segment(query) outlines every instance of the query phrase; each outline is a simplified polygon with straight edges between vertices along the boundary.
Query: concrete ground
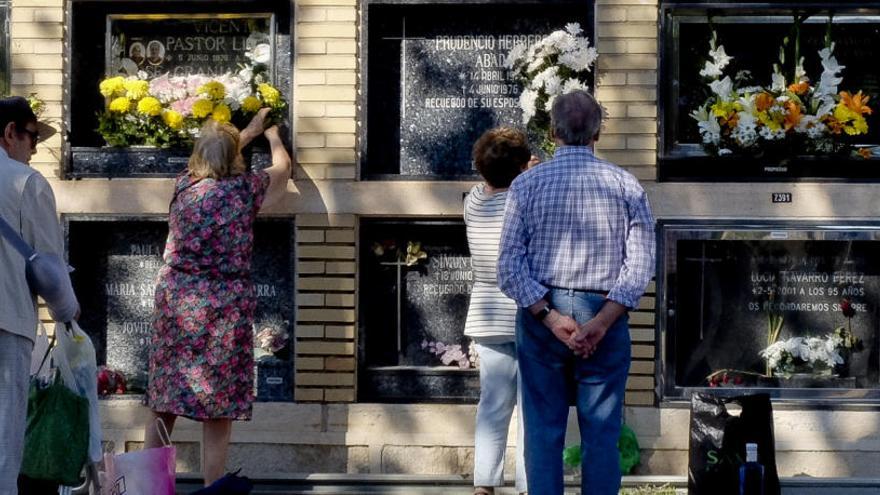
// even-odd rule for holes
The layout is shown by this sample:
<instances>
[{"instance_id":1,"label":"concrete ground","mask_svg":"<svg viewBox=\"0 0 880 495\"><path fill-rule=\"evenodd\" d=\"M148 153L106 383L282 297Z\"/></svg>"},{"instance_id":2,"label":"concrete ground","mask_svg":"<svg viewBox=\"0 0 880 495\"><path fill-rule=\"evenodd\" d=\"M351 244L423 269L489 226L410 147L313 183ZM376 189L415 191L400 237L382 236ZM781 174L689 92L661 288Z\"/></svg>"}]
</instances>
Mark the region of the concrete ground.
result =
<instances>
[{"instance_id":1,"label":"concrete ground","mask_svg":"<svg viewBox=\"0 0 880 495\"><path fill-rule=\"evenodd\" d=\"M307 494L374 495L378 494L397 495L401 494L420 495L471 495L472 487L469 480L456 476L362 475L304 475L272 480L256 480L253 495L294 495ZM858 479L797 477L799 478L782 478L782 495L875 495L880 492L880 479ZM687 480L683 477L676 476L624 476L622 495L686 495ZM188 495L200 488L199 479L178 479L178 494ZM567 476L567 489L564 495L577 495L579 491L576 481ZM497 495L517 495L515 490L509 482L506 487L496 491Z\"/></svg>"}]
</instances>

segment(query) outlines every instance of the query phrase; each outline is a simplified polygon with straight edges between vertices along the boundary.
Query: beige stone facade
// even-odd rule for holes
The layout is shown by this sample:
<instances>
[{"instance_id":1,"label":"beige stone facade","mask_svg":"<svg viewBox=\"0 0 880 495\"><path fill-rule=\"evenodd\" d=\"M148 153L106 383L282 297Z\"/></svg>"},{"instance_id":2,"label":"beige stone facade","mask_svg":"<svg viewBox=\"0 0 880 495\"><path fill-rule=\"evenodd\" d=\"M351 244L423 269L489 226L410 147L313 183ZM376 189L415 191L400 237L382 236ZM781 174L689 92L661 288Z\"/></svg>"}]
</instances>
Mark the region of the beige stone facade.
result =
<instances>
[{"instance_id":1,"label":"beige stone facade","mask_svg":"<svg viewBox=\"0 0 880 495\"><path fill-rule=\"evenodd\" d=\"M296 218L295 403L257 403L253 422L235 425L230 466L244 465L246 475L310 472L468 474L472 468L472 445L475 405L401 405L356 403L358 304L358 219L371 216L461 217L461 198L472 182L370 182L358 180L360 84L359 37L361 5L355 0L298 0L294 3L295 26L293 108L297 167L285 201L266 214ZM599 145L599 154L627 168L644 182L657 217L720 218L869 218L879 194L872 185L774 184L675 184L655 182L657 148L658 0L597 0L595 41L600 53L596 92L609 114ZM12 0L12 89L15 94L37 93L48 103L44 117L60 132L40 146L32 164L52 181L61 214L109 214L160 215L166 213L171 191L171 179L101 179L63 180L65 68L76 62L63 49L69 0ZM872 411L802 411L795 408L778 411L776 428L780 472L784 475L869 476L880 454L877 432L880 416ZM643 449L642 474L683 475L686 470L688 413L684 404L658 404L655 376L654 284L632 316L633 364L627 388L627 421L638 433ZM102 403L105 437L115 451L137 448L143 437L139 426L144 411L135 401L113 400ZM181 449L179 470L198 472L199 429L185 421L173 436ZM780 189L793 192L793 204L772 206L764 197ZM577 436L573 422L568 440Z\"/></svg>"}]
</instances>

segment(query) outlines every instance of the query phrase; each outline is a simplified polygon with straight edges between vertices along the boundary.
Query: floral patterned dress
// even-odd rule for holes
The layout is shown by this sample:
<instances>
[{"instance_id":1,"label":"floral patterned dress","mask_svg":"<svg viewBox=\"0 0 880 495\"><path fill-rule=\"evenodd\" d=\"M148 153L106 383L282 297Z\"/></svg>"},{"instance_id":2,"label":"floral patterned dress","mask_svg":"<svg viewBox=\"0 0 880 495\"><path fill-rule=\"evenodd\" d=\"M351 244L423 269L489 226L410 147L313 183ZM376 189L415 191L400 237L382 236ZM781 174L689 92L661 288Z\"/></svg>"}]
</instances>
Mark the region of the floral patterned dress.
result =
<instances>
[{"instance_id":1,"label":"floral patterned dress","mask_svg":"<svg viewBox=\"0 0 880 495\"><path fill-rule=\"evenodd\" d=\"M152 410L201 420L223 418L241 420L250 420L253 400L253 322L256 300L251 273L253 224L269 184L269 175L261 171L217 180L209 179L194 181L187 176L178 178L169 216L169 233L164 254L164 265L159 272L156 289L149 366L149 381L145 402Z\"/></svg>"}]
</instances>

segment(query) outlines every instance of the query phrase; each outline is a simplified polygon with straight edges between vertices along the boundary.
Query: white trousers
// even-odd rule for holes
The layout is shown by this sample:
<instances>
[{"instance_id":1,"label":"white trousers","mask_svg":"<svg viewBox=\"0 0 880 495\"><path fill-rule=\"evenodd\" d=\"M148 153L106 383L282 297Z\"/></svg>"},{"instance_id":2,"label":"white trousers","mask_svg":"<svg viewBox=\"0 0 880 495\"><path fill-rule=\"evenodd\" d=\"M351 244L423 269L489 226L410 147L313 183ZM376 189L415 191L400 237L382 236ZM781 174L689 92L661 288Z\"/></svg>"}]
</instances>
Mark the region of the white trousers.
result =
<instances>
[{"instance_id":1,"label":"white trousers","mask_svg":"<svg viewBox=\"0 0 880 495\"><path fill-rule=\"evenodd\" d=\"M480 358L480 376L481 394L476 417L474 486L502 486L504 462L510 422L514 408L520 403L520 392L515 342L496 344L475 344ZM518 412L515 484L518 492L527 492L527 487L523 454L523 428L522 415Z\"/></svg>"},{"instance_id":2,"label":"white trousers","mask_svg":"<svg viewBox=\"0 0 880 495\"><path fill-rule=\"evenodd\" d=\"M17 495L17 479L20 469L26 424L28 386L33 343L28 339L0 329L0 495Z\"/></svg>"}]
</instances>

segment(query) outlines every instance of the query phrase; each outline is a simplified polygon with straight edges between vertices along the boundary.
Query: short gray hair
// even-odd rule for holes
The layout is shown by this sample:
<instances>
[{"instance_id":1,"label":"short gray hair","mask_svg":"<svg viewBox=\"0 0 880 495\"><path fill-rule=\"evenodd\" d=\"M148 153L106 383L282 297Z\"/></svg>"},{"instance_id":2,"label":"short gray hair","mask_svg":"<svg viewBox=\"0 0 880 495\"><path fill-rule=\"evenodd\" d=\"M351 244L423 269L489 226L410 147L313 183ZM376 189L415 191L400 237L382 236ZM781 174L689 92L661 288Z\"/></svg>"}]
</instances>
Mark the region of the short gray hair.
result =
<instances>
[{"instance_id":1,"label":"short gray hair","mask_svg":"<svg viewBox=\"0 0 880 495\"><path fill-rule=\"evenodd\" d=\"M575 90L571 92L557 97L552 105L551 114L551 124L555 137L561 140L565 145L589 145L599 133L602 121L602 108L594 97L586 91L580 90Z\"/></svg>"}]
</instances>

